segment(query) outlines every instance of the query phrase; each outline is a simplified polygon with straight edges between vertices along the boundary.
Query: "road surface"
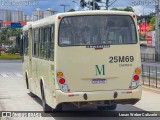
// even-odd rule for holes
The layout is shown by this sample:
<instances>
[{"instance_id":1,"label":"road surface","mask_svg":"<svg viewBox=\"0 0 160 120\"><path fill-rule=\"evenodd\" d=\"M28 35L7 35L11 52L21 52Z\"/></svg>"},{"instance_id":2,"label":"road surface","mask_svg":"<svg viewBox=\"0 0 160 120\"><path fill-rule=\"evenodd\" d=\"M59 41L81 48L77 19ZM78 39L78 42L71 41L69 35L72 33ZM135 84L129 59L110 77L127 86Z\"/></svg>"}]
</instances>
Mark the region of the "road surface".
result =
<instances>
[{"instance_id":1,"label":"road surface","mask_svg":"<svg viewBox=\"0 0 160 120\"><path fill-rule=\"evenodd\" d=\"M25 82L22 78L22 70L21 72L22 63L18 62L8 62L6 63L1 61L0 64L0 73L3 73L9 76L5 76L1 75L0 78L0 111L42 111L42 107L40 98L35 97L31 97L28 90L26 89ZM64 106L64 111L66 112L61 113L52 113L44 114L48 116L49 117L38 118L14 117L13 118L3 117L2 120L35 120L61 120L66 119L70 120L72 119L74 120L73 115L76 119L97 120L97 119L104 120L117 120L115 119L122 120L159 120L160 118L160 117L109 117L108 118L104 117L107 112L101 112L101 114L100 115L100 111L96 111L96 109L92 108L75 109L74 107ZM144 111L142 112L151 111L160 111L160 93L155 92L145 89L143 91L141 102L140 100L135 106L129 105L118 105L116 111ZM14 74L19 72L19 75ZM1 67L2 65L4 68L3 70ZM9 75L8 73L9 73L13 73ZM73 111L71 112L67 112L68 111ZM64 117L59 117L59 116L63 116ZM96 116L97 117L92 117L92 116ZM7 72L7 70L11 71Z\"/></svg>"}]
</instances>

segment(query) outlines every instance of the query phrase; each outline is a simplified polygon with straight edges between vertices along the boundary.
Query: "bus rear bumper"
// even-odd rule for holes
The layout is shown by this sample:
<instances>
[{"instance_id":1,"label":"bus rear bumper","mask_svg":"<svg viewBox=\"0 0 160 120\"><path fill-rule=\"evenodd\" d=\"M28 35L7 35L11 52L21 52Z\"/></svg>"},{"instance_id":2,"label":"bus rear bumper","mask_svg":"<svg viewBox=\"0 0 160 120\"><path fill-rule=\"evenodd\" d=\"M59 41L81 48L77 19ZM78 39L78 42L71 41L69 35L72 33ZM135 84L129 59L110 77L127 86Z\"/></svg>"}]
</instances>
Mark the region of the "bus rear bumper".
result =
<instances>
[{"instance_id":1,"label":"bus rear bumper","mask_svg":"<svg viewBox=\"0 0 160 120\"><path fill-rule=\"evenodd\" d=\"M60 90L56 90L56 100L57 104L69 102L81 102L98 101L105 101L109 100L118 101L116 102L120 104L122 103L123 105L123 101L125 103L124 101L128 101L129 103L127 104L134 104L140 100L141 98L142 90L142 86L138 86L136 89L132 90L118 90L102 91L86 92L79 92L65 93ZM117 96L115 94L116 92Z\"/></svg>"}]
</instances>

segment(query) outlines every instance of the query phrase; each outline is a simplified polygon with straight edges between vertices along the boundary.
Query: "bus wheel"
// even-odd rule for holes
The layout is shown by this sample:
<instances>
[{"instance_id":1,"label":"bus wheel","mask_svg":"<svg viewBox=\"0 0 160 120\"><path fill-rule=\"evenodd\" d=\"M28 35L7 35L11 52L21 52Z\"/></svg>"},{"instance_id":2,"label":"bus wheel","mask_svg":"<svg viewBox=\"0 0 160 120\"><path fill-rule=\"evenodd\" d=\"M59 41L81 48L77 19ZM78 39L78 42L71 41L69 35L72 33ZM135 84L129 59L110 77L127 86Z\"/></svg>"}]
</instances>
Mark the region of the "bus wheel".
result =
<instances>
[{"instance_id":1,"label":"bus wheel","mask_svg":"<svg viewBox=\"0 0 160 120\"><path fill-rule=\"evenodd\" d=\"M117 104L113 104L115 105L107 106L108 111L109 110L115 110L117 106Z\"/></svg>"},{"instance_id":2,"label":"bus wheel","mask_svg":"<svg viewBox=\"0 0 160 120\"><path fill-rule=\"evenodd\" d=\"M26 77L26 85L27 89L29 89L29 85L27 73L25 77Z\"/></svg>"},{"instance_id":3,"label":"bus wheel","mask_svg":"<svg viewBox=\"0 0 160 120\"><path fill-rule=\"evenodd\" d=\"M105 106L97 106L97 110L106 110L108 108Z\"/></svg>"},{"instance_id":4,"label":"bus wheel","mask_svg":"<svg viewBox=\"0 0 160 120\"><path fill-rule=\"evenodd\" d=\"M34 93L30 92L29 95L34 98L38 98L37 97Z\"/></svg>"},{"instance_id":5,"label":"bus wheel","mask_svg":"<svg viewBox=\"0 0 160 120\"><path fill-rule=\"evenodd\" d=\"M62 104L60 104L58 105L57 106L54 110L53 108L53 111L57 111L58 112L62 111L62 107L63 109Z\"/></svg>"},{"instance_id":6,"label":"bus wheel","mask_svg":"<svg viewBox=\"0 0 160 120\"><path fill-rule=\"evenodd\" d=\"M43 87L41 87L42 102L43 110L45 112L51 112L52 110L52 108L46 104L45 96Z\"/></svg>"}]
</instances>

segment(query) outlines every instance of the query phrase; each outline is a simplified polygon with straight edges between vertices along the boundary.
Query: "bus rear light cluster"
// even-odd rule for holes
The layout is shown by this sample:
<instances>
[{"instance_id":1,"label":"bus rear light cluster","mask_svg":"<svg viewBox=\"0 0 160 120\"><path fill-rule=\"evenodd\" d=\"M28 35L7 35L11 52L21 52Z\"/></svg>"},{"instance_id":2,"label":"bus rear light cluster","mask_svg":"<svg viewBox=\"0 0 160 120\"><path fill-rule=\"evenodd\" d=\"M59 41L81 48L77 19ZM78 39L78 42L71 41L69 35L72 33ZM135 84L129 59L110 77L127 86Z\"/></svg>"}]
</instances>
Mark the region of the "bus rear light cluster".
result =
<instances>
[{"instance_id":1,"label":"bus rear light cluster","mask_svg":"<svg viewBox=\"0 0 160 120\"><path fill-rule=\"evenodd\" d=\"M136 88L138 86L140 78L141 70L140 68L136 68L133 75L131 83L131 86L128 87L131 89Z\"/></svg>"},{"instance_id":2,"label":"bus rear light cluster","mask_svg":"<svg viewBox=\"0 0 160 120\"><path fill-rule=\"evenodd\" d=\"M57 75L58 80L60 89L63 91L70 92L70 89L69 89L65 79L63 75L63 72L58 72Z\"/></svg>"},{"instance_id":3,"label":"bus rear light cluster","mask_svg":"<svg viewBox=\"0 0 160 120\"><path fill-rule=\"evenodd\" d=\"M133 79L134 81L138 81L139 80L139 76L141 73L141 71L138 67L135 71L135 76L134 74Z\"/></svg>"}]
</instances>

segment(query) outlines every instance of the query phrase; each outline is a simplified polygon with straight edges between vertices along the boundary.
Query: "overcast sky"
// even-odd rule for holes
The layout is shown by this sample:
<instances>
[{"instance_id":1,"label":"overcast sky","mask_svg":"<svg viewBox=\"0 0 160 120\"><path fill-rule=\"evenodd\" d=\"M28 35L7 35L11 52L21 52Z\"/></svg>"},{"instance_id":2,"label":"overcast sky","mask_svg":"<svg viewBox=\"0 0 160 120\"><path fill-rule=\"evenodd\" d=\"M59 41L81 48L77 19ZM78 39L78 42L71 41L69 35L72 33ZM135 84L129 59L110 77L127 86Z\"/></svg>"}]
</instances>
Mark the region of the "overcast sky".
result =
<instances>
[{"instance_id":1,"label":"overcast sky","mask_svg":"<svg viewBox=\"0 0 160 120\"><path fill-rule=\"evenodd\" d=\"M74 0L77 3L72 2L73 0L0 0L0 9L10 9L14 10L18 9L24 11L26 15L31 15L32 11L36 10L36 8L41 8L39 9L44 10L50 8L54 10L59 12L63 12L63 7L59 5L61 4L70 5L66 7L66 11L72 9L81 10L80 6L79 5L79 1L81 0ZM128 6L132 6L134 9L136 14L140 15L144 14L148 14L155 11L155 9L154 5L147 5L147 6L141 3L140 5L136 5L132 3L136 3L138 1L152 1L148 3L151 4L152 4L151 2L155 1L153 0L116 0L117 1L108 8L111 9L113 7L120 8L124 8ZM26 5L25 6L24 1L28 1L32 4L28 5ZM115 0L110 0L110 1L114 1ZM106 0L102 0L104 1Z\"/></svg>"}]
</instances>

